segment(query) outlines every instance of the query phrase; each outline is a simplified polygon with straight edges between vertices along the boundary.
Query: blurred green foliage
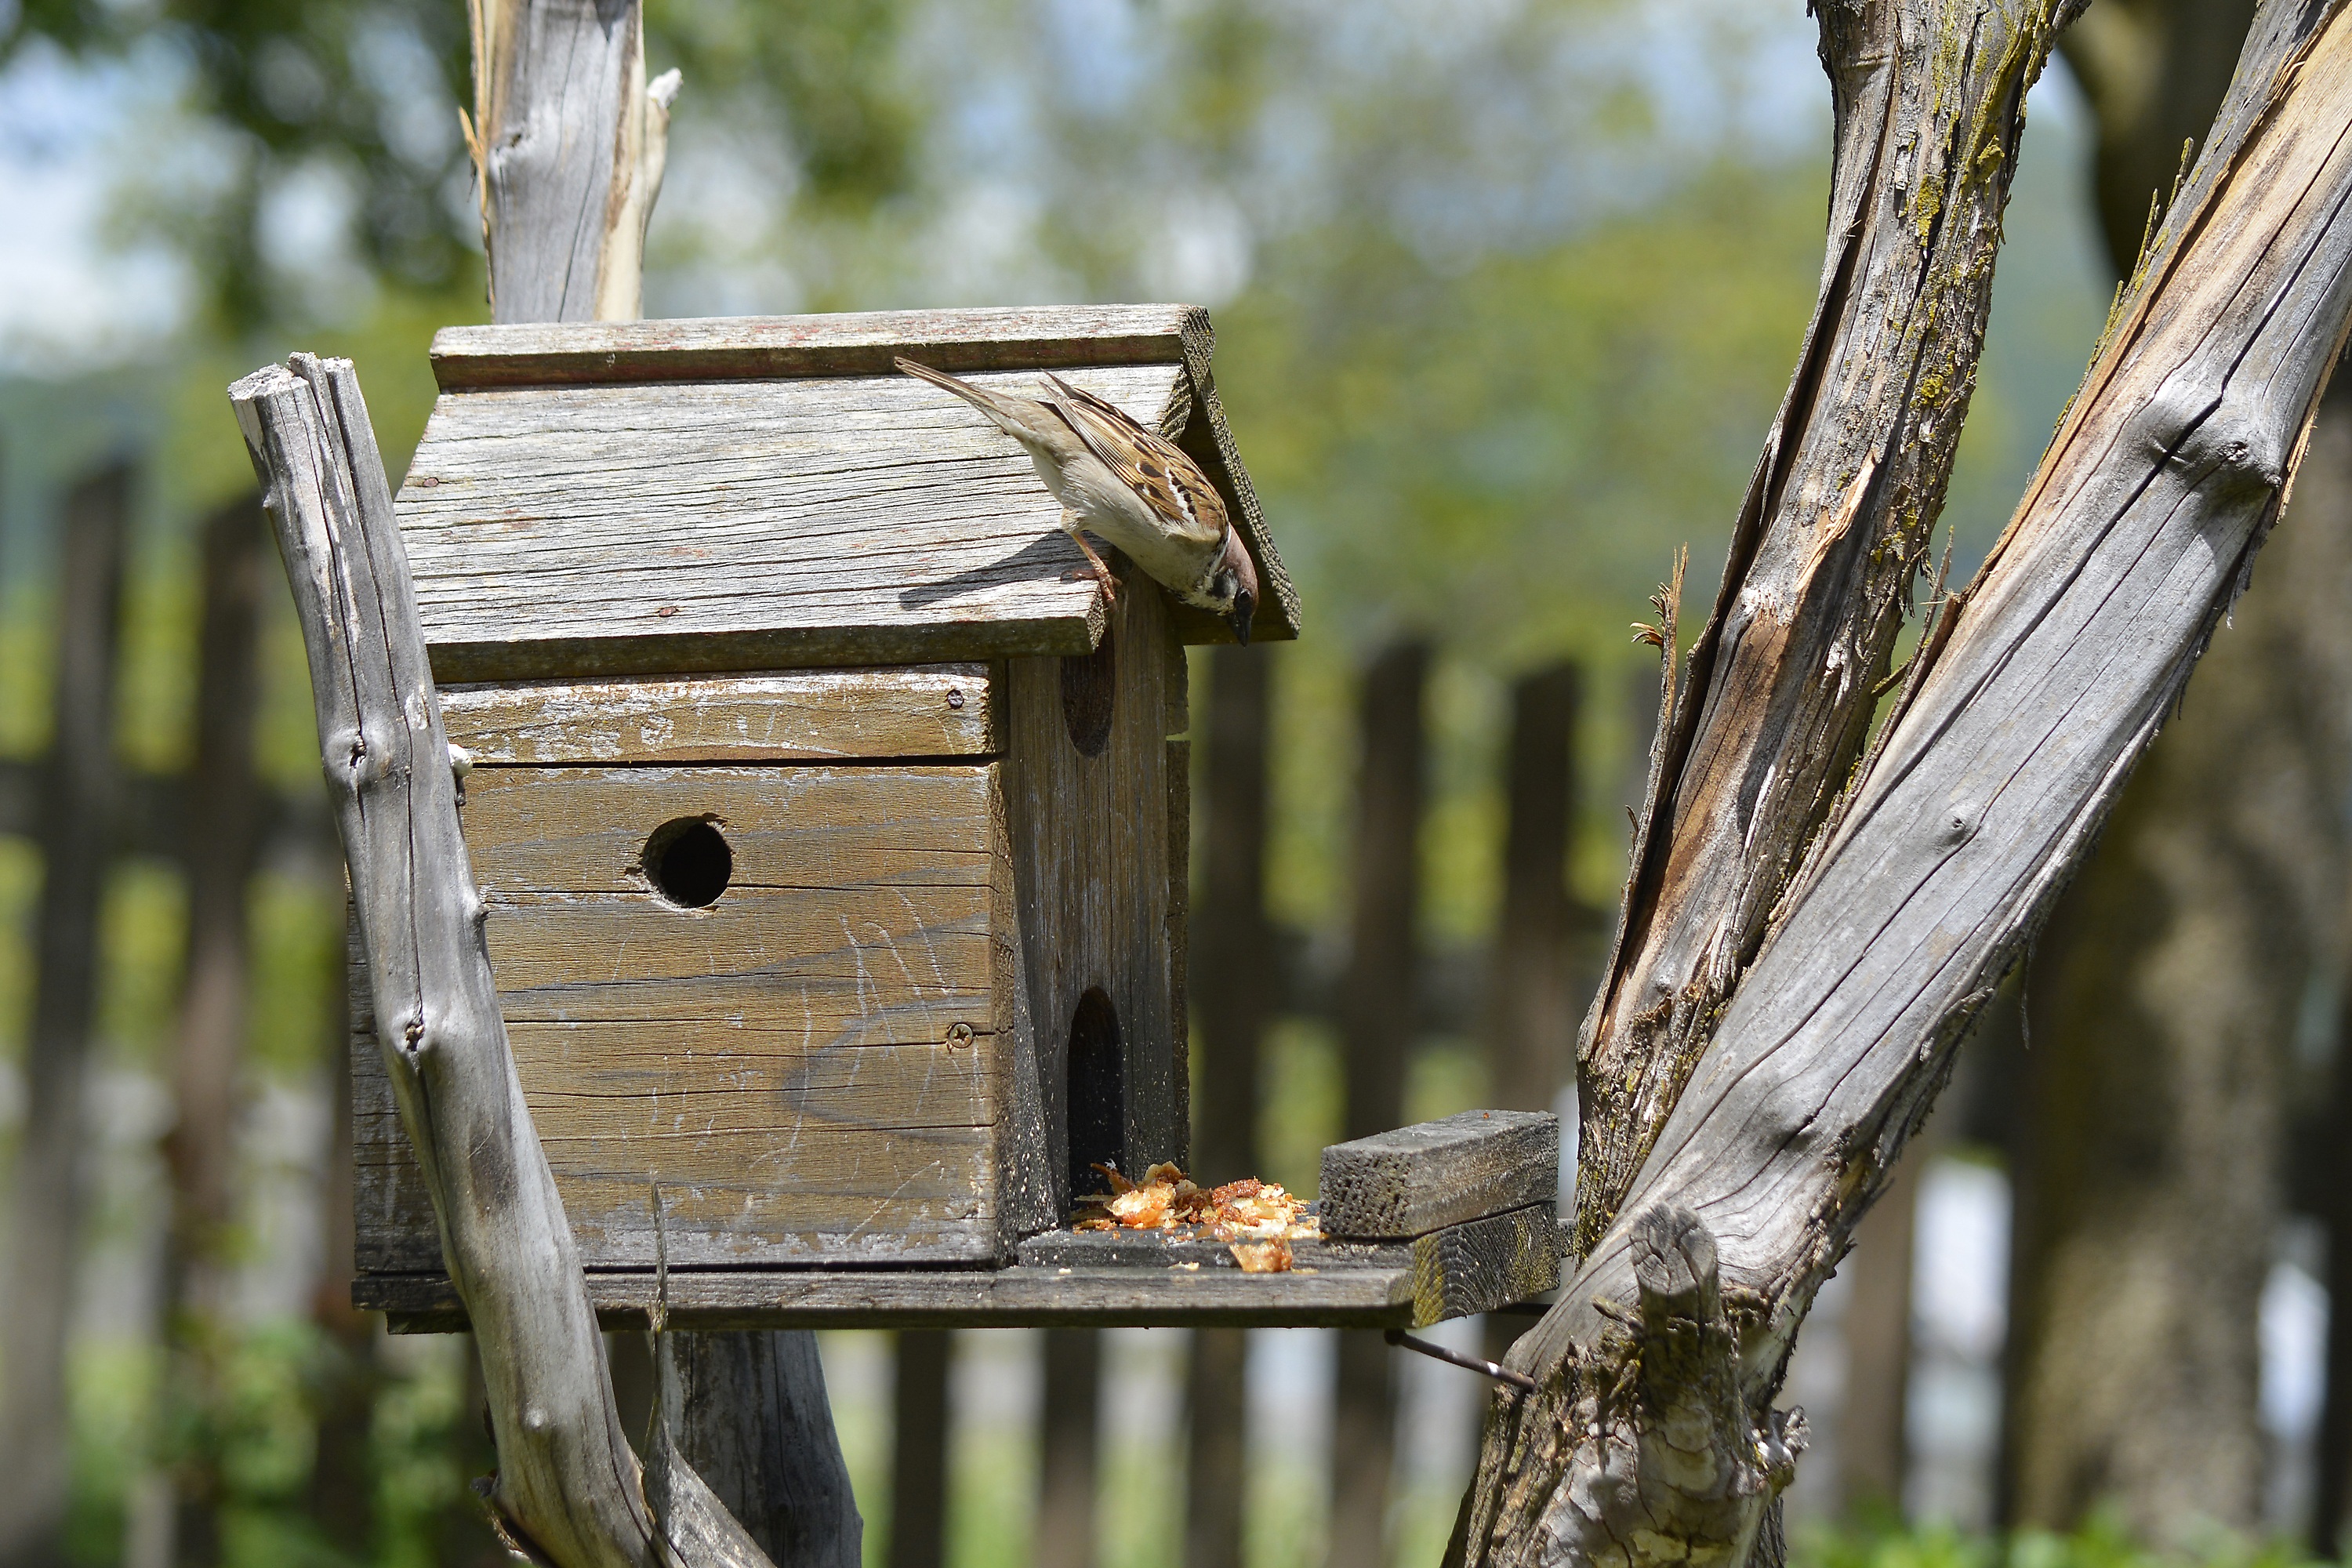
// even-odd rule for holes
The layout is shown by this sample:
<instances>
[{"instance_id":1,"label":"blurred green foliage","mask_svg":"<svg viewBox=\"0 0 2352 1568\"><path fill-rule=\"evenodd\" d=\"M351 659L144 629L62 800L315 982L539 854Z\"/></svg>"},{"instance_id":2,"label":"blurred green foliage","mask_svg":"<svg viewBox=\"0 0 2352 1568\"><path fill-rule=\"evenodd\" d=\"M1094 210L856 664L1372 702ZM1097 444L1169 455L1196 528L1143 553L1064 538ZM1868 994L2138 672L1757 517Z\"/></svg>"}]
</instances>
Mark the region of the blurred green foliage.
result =
<instances>
[{"instance_id":1,"label":"blurred green foliage","mask_svg":"<svg viewBox=\"0 0 2352 1568\"><path fill-rule=\"evenodd\" d=\"M2209 1541L2193 1551L2177 1554L2158 1552L2134 1542L2110 1515L2095 1515L2080 1531L2065 1535L2033 1531L2001 1536L1966 1532L1938 1522L1907 1526L1890 1515L1884 1514L1839 1526L1801 1529L1791 1533L1790 1568L2305 1568L2314 1559L2292 1542L2250 1541L2218 1528Z\"/></svg>"}]
</instances>

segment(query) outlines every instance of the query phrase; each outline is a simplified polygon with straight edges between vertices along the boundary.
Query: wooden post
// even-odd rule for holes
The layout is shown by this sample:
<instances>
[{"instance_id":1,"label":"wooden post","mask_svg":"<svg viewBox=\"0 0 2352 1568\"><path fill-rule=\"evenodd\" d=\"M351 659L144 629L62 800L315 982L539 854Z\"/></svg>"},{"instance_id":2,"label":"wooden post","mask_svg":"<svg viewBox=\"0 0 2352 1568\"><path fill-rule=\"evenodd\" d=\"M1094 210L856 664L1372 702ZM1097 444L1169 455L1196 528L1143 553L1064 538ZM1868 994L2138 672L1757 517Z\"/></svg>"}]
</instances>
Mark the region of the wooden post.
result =
<instances>
[{"instance_id":1,"label":"wooden post","mask_svg":"<svg viewBox=\"0 0 2352 1568\"><path fill-rule=\"evenodd\" d=\"M949 1388L952 1340L947 1330L915 1330L898 1332L893 1407L893 1487L887 1549L888 1568L941 1568L945 1556L950 1405Z\"/></svg>"},{"instance_id":2,"label":"wooden post","mask_svg":"<svg viewBox=\"0 0 2352 1568\"><path fill-rule=\"evenodd\" d=\"M121 585L132 484L129 467L102 468L72 489L64 510L57 613L53 737L41 781L38 833L44 878L37 918L33 1019L25 1058L26 1111L14 1173L7 1310L0 1325L0 1565L31 1568L62 1560L69 1444L66 1378L70 1302L85 1205L85 1092L97 978L98 929L117 779L112 746Z\"/></svg>"},{"instance_id":3,"label":"wooden post","mask_svg":"<svg viewBox=\"0 0 2352 1568\"><path fill-rule=\"evenodd\" d=\"M473 23L475 104L467 132L479 189L494 321L635 321L641 312L643 237L662 181L669 113L681 82L675 69L646 82L640 0L467 0ZM684 1429L709 1442L723 1426L739 1433L717 1485L768 1477L773 1489L720 1499L747 1522L766 1513L771 1498L841 1510L831 1521L800 1521L791 1530L818 1568L856 1568L860 1527L827 1404L813 1334L792 1330L783 1343L698 1346L683 1334L674 1349L684 1363L704 1368L761 1368L768 1373L737 1382L704 1375L688 1381L686 1397L719 1407L689 1413Z\"/></svg>"},{"instance_id":4,"label":"wooden post","mask_svg":"<svg viewBox=\"0 0 2352 1568\"><path fill-rule=\"evenodd\" d=\"M779 1568L858 1563L863 1531L827 1405L815 1335L803 1331L673 1335L660 1373L675 1385L663 1390L663 1407L677 1412L677 1448ZM764 1415L760 1425L748 1426L734 1415L747 1402Z\"/></svg>"},{"instance_id":5,"label":"wooden post","mask_svg":"<svg viewBox=\"0 0 2352 1568\"><path fill-rule=\"evenodd\" d=\"M466 130L476 169L496 321L634 321L641 312L643 239L663 174L669 110L680 85L677 71L646 83L639 0L467 0L473 32L475 104Z\"/></svg>"},{"instance_id":6,"label":"wooden post","mask_svg":"<svg viewBox=\"0 0 2352 1568\"><path fill-rule=\"evenodd\" d=\"M312 1313L330 1347L319 1411L316 1450L310 1484L308 1515L330 1543L357 1557L374 1541L375 1468L372 1456L374 1400L378 1386L375 1322L352 1306L352 1284L356 1269L355 1180L351 1077L351 998L343 943L335 945L331 960L332 973L323 1038L332 1118L325 1154L326 1179L320 1193L322 1255Z\"/></svg>"},{"instance_id":7,"label":"wooden post","mask_svg":"<svg viewBox=\"0 0 2352 1568\"><path fill-rule=\"evenodd\" d=\"M1220 645L1210 652L1212 684L1207 715L1202 917L1193 935L1190 984L1199 1019L1200 1079L1193 1138L1195 1177L1205 1185L1255 1174L1261 1038L1277 982L1263 894L1267 829L1271 667L1265 649ZM1246 1331L1202 1328L1192 1333L1188 1389L1185 1568L1240 1568L1246 1504Z\"/></svg>"},{"instance_id":8,"label":"wooden post","mask_svg":"<svg viewBox=\"0 0 2352 1568\"><path fill-rule=\"evenodd\" d=\"M2330 1135L2324 1145L2322 1190L2326 1195L2326 1212L2320 1216L2327 1227L2326 1279L2330 1305L2326 1347L2325 1388L2317 1445L2315 1487L2309 1540L2314 1555L2324 1561L2336 1560L2352 1534L2352 989L2339 994L2329 1103L2324 1114Z\"/></svg>"},{"instance_id":9,"label":"wooden post","mask_svg":"<svg viewBox=\"0 0 2352 1568\"><path fill-rule=\"evenodd\" d=\"M1423 809L1423 698L1430 656L1426 644L1409 640L1391 646L1367 670L1362 693L1350 958L1340 1006L1346 1069L1345 1137L1350 1141L1393 1130L1402 1123L1404 1070L1415 1025L1419 834ZM1331 1449L1332 1495L1326 1562L1333 1568L1362 1568L1385 1562L1385 1520L1393 1453L1394 1392L1390 1349L1378 1334L1355 1330L1339 1334Z\"/></svg>"},{"instance_id":10,"label":"wooden post","mask_svg":"<svg viewBox=\"0 0 2352 1568\"><path fill-rule=\"evenodd\" d=\"M1096 1563L1097 1433L1099 1399L1100 1334L1097 1330L1052 1328L1044 1331L1044 1381L1038 1503L1031 1556L1039 1568L1093 1568Z\"/></svg>"},{"instance_id":11,"label":"wooden post","mask_svg":"<svg viewBox=\"0 0 2352 1568\"><path fill-rule=\"evenodd\" d=\"M1506 780L1507 812L1502 911L1494 943L1487 1026L1491 1074L1490 1104L1501 1109L1548 1110L1571 1070L1577 1011L1581 1002L1570 973L1569 944L1577 912L1567 884L1567 864L1577 805L1573 742L1582 700L1581 679L1575 666L1561 663L1525 676L1514 684Z\"/></svg>"},{"instance_id":12,"label":"wooden post","mask_svg":"<svg viewBox=\"0 0 2352 1568\"><path fill-rule=\"evenodd\" d=\"M173 1069L175 1120L163 1145L173 1200L163 1288L172 1396L199 1409L214 1407L221 1396L217 1367L225 1239L235 1216L233 1179L237 1108L236 1071L247 1016L249 944L246 896L258 846L258 793L252 750L258 694L257 624L267 565L268 535L257 496L245 494L216 510L203 526L195 757L186 796L187 923L181 1025ZM218 1560L219 1478L210 1454L185 1455L176 1468L175 1562L198 1563Z\"/></svg>"}]
</instances>

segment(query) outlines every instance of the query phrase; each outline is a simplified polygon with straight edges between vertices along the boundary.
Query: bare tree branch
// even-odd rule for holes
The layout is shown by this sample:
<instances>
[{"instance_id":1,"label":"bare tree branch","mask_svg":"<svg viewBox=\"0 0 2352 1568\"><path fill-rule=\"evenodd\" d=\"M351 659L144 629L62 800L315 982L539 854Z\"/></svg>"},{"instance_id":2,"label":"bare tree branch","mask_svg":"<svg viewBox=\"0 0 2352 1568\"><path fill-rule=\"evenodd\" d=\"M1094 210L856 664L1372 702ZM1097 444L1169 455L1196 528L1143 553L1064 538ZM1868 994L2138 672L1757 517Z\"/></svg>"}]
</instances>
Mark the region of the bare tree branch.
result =
<instances>
[{"instance_id":1,"label":"bare tree branch","mask_svg":"<svg viewBox=\"0 0 2352 1568\"><path fill-rule=\"evenodd\" d=\"M515 1073L483 936L485 907L475 888L457 822L458 787L381 458L350 362L299 355L239 381L230 393L275 525L305 637L326 773L345 850L386 1069L431 1194L448 1268L476 1331L500 1462L491 1501L520 1546L564 1568L651 1568L657 1563L766 1565L766 1559L698 1481L664 1465L656 1500L672 1510L656 1526L637 1462L620 1430L598 1330L570 1230Z\"/></svg>"}]
</instances>

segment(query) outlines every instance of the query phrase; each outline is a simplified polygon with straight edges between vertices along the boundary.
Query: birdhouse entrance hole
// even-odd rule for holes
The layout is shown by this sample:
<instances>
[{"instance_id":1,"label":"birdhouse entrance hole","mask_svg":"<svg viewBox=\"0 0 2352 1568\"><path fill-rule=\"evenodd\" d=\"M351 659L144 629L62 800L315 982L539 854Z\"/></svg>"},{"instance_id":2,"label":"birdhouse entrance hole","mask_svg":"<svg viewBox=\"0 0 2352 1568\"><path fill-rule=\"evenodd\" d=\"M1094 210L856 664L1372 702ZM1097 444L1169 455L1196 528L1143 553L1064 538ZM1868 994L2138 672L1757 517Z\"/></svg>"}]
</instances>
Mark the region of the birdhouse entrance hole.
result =
<instances>
[{"instance_id":1,"label":"birdhouse entrance hole","mask_svg":"<svg viewBox=\"0 0 2352 1568\"><path fill-rule=\"evenodd\" d=\"M1132 1177L1125 1163L1124 1062L1118 1016L1105 990L1096 986L1083 993L1073 1016L1067 1050L1067 1125L1070 1190L1073 1199L1107 1190L1108 1184L1094 1165L1108 1164Z\"/></svg>"},{"instance_id":2,"label":"birdhouse entrance hole","mask_svg":"<svg viewBox=\"0 0 2352 1568\"><path fill-rule=\"evenodd\" d=\"M647 840L643 856L644 871L655 890L670 903L687 909L703 908L716 901L729 886L732 867L731 850L718 827L708 817L677 818L659 826Z\"/></svg>"},{"instance_id":3,"label":"birdhouse entrance hole","mask_svg":"<svg viewBox=\"0 0 2352 1568\"><path fill-rule=\"evenodd\" d=\"M1107 626L1098 646L1087 657L1065 656L1059 660L1063 712L1070 742L1083 756L1099 756L1107 749L1112 727L1117 674L1114 633Z\"/></svg>"}]
</instances>

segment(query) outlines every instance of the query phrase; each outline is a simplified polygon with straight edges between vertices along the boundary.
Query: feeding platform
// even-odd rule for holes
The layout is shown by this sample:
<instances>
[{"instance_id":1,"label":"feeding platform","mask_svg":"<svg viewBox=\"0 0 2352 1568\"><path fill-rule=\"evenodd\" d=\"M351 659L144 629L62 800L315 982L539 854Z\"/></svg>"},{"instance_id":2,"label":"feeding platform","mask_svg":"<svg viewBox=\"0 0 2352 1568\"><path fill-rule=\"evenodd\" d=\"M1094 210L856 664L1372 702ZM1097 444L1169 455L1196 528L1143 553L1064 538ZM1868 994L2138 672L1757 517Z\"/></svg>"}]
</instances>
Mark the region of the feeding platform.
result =
<instances>
[{"instance_id":1,"label":"feeding platform","mask_svg":"<svg viewBox=\"0 0 2352 1568\"><path fill-rule=\"evenodd\" d=\"M1168 435L1209 474L1259 572L1258 636L1295 637L1299 611L1218 404L1204 311L1150 306L446 329L433 345L440 396L395 503L449 737L471 757L461 816L518 1073L600 1310L613 1322L642 1319L666 1258L668 1310L680 1324L1252 1321L1402 1325L1520 1299L1557 1279L1554 1150L1527 1198L1413 1228L1326 1232L1286 1274L1249 1275L1201 1256L1145 1260L1065 1227L1097 1163L1131 1173L1186 1156L1185 902L1189 855L1184 645L1232 636L1123 564L1115 602L1087 575L1026 455L970 407L891 369L896 354L1024 393L1049 369ZM457 1311L429 1205L379 1062L354 957L357 1300L413 1329L448 1325Z\"/></svg>"}]
</instances>

